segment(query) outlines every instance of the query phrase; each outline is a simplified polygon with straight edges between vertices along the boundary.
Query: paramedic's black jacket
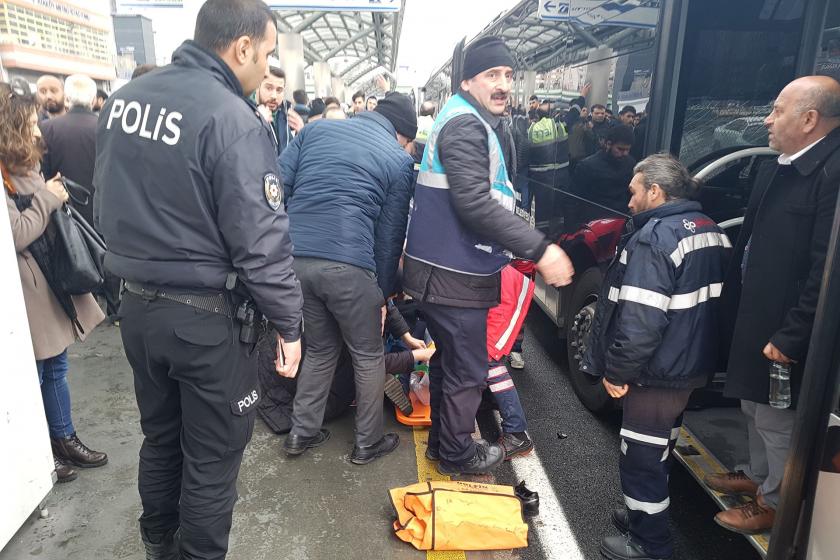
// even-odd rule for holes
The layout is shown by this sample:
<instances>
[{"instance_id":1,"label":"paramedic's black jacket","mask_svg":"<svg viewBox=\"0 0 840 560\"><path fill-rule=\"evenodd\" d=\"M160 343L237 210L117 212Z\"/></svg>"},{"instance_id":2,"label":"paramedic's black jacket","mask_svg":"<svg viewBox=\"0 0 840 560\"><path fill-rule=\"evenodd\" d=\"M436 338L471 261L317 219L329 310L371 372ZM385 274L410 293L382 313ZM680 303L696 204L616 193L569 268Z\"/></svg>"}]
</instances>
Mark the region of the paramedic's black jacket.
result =
<instances>
[{"instance_id":1,"label":"paramedic's black jacket","mask_svg":"<svg viewBox=\"0 0 840 560\"><path fill-rule=\"evenodd\" d=\"M288 220L279 197L283 193L271 131L250 102L243 98L243 91L233 72L221 59L188 40L175 51L172 64L131 81L111 96L102 110L97 133L97 157L94 180L96 189L95 216L108 245L106 267L116 275L130 281L188 289L222 289L229 273L235 270L262 312L288 342L300 337L302 294L292 269L292 247L288 232Z\"/></svg>"}]
</instances>

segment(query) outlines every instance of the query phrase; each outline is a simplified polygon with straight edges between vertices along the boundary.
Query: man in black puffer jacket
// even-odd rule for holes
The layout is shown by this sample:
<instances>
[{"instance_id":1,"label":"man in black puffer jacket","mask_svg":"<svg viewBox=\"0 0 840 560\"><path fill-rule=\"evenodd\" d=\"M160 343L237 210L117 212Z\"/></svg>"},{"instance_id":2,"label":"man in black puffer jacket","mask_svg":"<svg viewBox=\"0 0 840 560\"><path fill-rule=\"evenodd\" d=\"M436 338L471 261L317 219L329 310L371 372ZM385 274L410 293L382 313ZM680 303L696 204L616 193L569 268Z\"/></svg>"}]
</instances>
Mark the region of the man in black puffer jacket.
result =
<instances>
[{"instance_id":1,"label":"man in black puffer jacket","mask_svg":"<svg viewBox=\"0 0 840 560\"><path fill-rule=\"evenodd\" d=\"M613 512L613 521L622 531L622 536L606 537L600 548L610 559L670 559L673 551L668 525L668 491L669 455L676 441L684 410L693 389L704 386L716 367L719 302L731 243L712 219L701 213L700 203L690 200L699 186L679 162L667 154L656 154L637 164L630 186L632 197L628 206L634 216L606 274L582 370L601 377L608 393L614 398L625 396L621 439L620 476L627 509Z\"/></svg>"},{"instance_id":2,"label":"man in black puffer jacket","mask_svg":"<svg viewBox=\"0 0 840 560\"><path fill-rule=\"evenodd\" d=\"M330 434L321 428L326 400L343 341L353 359L357 391L356 444L350 459L353 463L364 464L394 450L399 442L398 434L383 434L383 392L385 380L381 323L385 310L385 300L395 292L396 274L404 240L413 183L413 160L403 149L417 133L416 116L410 99L395 92L382 99L375 110L364 112L349 120L322 120L308 124L282 154L280 159L295 258L294 267L304 294L303 314L306 327L307 358L300 373L294 407L292 429L283 446L289 455L298 455L324 442Z\"/></svg>"}]
</instances>

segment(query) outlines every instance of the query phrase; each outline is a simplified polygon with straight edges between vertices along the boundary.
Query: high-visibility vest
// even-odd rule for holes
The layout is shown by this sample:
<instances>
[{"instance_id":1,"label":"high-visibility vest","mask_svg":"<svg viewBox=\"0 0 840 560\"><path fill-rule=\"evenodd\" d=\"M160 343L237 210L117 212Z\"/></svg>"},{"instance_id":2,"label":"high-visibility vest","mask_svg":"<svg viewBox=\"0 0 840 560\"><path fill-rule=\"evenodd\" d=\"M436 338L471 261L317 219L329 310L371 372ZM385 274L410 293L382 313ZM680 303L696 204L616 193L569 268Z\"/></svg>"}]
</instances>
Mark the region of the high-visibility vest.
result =
<instances>
[{"instance_id":1,"label":"high-visibility vest","mask_svg":"<svg viewBox=\"0 0 840 560\"><path fill-rule=\"evenodd\" d=\"M505 550L528 546L528 526L524 520L521 501L516 496L513 487L452 480L425 482L390 490L390 497L397 514L393 527L397 537L420 550Z\"/></svg>"},{"instance_id":2,"label":"high-visibility vest","mask_svg":"<svg viewBox=\"0 0 840 560\"><path fill-rule=\"evenodd\" d=\"M529 138L529 171L550 171L563 168L568 166L568 137L564 125L556 123L551 117L545 117L530 126L528 134Z\"/></svg>"},{"instance_id":3,"label":"high-visibility vest","mask_svg":"<svg viewBox=\"0 0 840 560\"><path fill-rule=\"evenodd\" d=\"M514 189L509 179L501 145L493 129L473 106L458 93L449 99L442 109L435 122L426 144L416 185L405 253L409 257L436 267L460 273L482 276L488 276L497 272L510 261L511 254L493 241L481 238L462 224L452 205L447 175L436 148L438 134L452 118L469 113L477 117L486 128L489 150L489 161L490 197L511 213L515 208Z\"/></svg>"}]
</instances>

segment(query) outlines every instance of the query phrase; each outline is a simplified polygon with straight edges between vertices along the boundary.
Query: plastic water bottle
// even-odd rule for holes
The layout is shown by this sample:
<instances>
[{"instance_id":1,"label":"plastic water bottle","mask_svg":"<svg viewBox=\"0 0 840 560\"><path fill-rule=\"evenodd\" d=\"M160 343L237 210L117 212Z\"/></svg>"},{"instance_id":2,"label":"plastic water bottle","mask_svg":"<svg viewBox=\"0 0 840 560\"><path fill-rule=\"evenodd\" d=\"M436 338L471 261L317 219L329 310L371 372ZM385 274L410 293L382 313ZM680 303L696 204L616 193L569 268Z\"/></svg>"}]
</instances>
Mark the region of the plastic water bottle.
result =
<instances>
[{"instance_id":1,"label":"plastic water bottle","mask_svg":"<svg viewBox=\"0 0 840 560\"><path fill-rule=\"evenodd\" d=\"M774 361L770 363L769 374L770 378L769 401L770 407L781 409L789 408L791 404L791 392L790 379L791 369L789 364Z\"/></svg>"}]
</instances>

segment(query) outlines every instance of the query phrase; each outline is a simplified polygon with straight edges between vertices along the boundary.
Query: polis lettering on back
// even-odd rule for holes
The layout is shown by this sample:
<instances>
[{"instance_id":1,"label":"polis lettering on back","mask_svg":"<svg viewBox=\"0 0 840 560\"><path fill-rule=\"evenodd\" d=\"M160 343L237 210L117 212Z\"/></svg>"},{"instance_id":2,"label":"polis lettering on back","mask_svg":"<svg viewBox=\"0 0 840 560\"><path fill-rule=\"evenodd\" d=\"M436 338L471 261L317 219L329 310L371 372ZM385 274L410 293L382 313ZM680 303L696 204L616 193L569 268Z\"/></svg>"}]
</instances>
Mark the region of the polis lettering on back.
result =
<instances>
[{"instance_id":1,"label":"polis lettering on back","mask_svg":"<svg viewBox=\"0 0 840 560\"><path fill-rule=\"evenodd\" d=\"M137 134L141 137L155 141L160 140L171 146L177 145L181 132L178 123L182 120L183 116L180 112L174 111L169 112L166 108L161 108L157 116L153 132L148 129L147 124L152 108L150 104L143 106L137 101L126 102L122 99L114 99L107 121L106 129L110 130L114 120L119 119L122 130L127 134ZM167 132L161 138L160 133L162 124Z\"/></svg>"}]
</instances>

